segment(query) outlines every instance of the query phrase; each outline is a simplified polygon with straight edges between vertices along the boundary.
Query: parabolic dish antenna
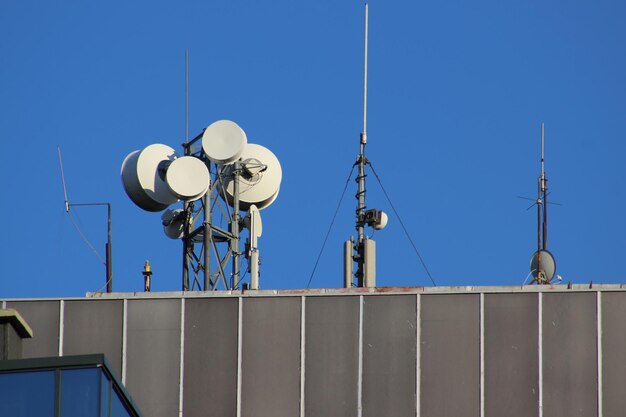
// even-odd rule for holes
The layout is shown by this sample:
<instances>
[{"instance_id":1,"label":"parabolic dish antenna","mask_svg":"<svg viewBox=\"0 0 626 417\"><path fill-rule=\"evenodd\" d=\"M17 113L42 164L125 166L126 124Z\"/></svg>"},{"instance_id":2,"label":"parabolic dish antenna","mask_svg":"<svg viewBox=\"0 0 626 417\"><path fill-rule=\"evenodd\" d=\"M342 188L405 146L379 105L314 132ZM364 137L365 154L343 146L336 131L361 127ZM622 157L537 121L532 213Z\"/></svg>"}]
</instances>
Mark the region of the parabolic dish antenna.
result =
<instances>
[{"instance_id":1,"label":"parabolic dish antenna","mask_svg":"<svg viewBox=\"0 0 626 417\"><path fill-rule=\"evenodd\" d=\"M544 277L541 277L549 283L555 276L556 272L556 264L555 260L553 256L549 251L545 250L541 250L534 253L530 263L530 267L532 275L536 280L540 271ZM540 254L540 258L539 260L538 254Z\"/></svg>"},{"instance_id":2,"label":"parabolic dish antenna","mask_svg":"<svg viewBox=\"0 0 626 417\"><path fill-rule=\"evenodd\" d=\"M240 164L242 173L239 178L239 205L241 210L248 210L251 205L256 205L259 210L267 207L274 202L278 194L282 178L282 168L277 158L269 149L257 144L247 144L241 155L241 160ZM234 165L228 165L222 169L222 179L224 183L222 195L231 206L233 205L234 181Z\"/></svg>"},{"instance_id":3,"label":"parabolic dish antenna","mask_svg":"<svg viewBox=\"0 0 626 417\"><path fill-rule=\"evenodd\" d=\"M183 238L184 234L184 210L180 209L168 209L162 214L161 218L164 229L166 236L172 239L179 239Z\"/></svg>"},{"instance_id":4,"label":"parabolic dish antenna","mask_svg":"<svg viewBox=\"0 0 626 417\"><path fill-rule=\"evenodd\" d=\"M227 120L221 120L213 123L206 128L202 136L202 147L205 153L210 160L218 164L229 164L235 162L241 155L247 143L247 137L244 131L234 122Z\"/></svg>"},{"instance_id":5,"label":"parabolic dish antenna","mask_svg":"<svg viewBox=\"0 0 626 417\"><path fill-rule=\"evenodd\" d=\"M161 144L152 144L140 151L134 151L125 158L121 170L122 181L126 192L132 201L142 209L153 212L161 211L177 201L178 197L172 194L165 180L165 172L168 166L178 157L176 153L171 147Z\"/></svg>"},{"instance_id":6,"label":"parabolic dish antenna","mask_svg":"<svg viewBox=\"0 0 626 417\"><path fill-rule=\"evenodd\" d=\"M176 159L169 166L166 173L166 181L171 193L182 200L188 201L192 201L201 197L208 191L210 184L210 176L208 168L202 160L192 156L184 156Z\"/></svg>"}]
</instances>

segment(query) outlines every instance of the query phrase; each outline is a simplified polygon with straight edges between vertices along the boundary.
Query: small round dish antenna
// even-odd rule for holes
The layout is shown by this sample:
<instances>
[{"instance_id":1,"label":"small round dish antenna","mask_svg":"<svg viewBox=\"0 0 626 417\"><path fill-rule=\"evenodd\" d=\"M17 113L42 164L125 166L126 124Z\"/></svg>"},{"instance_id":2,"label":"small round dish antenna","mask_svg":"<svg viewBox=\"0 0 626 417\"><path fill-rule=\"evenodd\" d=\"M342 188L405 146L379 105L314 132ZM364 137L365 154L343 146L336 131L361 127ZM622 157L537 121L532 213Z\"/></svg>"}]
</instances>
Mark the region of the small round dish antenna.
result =
<instances>
[{"instance_id":1,"label":"small round dish antenna","mask_svg":"<svg viewBox=\"0 0 626 417\"><path fill-rule=\"evenodd\" d=\"M230 164L238 160L247 144L247 137L244 131L234 122L227 120L221 120L213 123L206 128L202 136L202 148L209 159L217 164Z\"/></svg>"},{"instance_id":2,"label":"small round dish antenna","mask_svg":"<svg viewBox=\"0 0 626 417\"><path fill-rule=\"evenodd\" d=\"M168 209L162 214L161 218L164 229L164 233L171 239L182 239L184 235L184 210L180 209Z\"/></svg>"},{"instance_id":3,"label":"small round dish antenna","mask_svg":"<svg viewBox=\"0 0 626 417\"><path fill-rule=\"evenodd\" d=\"M198 158L191 156L184 156L176 159L169 166L166 173L166 181L171 193L180 199L186 201L192 201L202 197L208 191L210 184L210 175L206 164Z\"/></svg>"},{"instance_id":4,"label":"small round dish antenna","mask_svg":"<svg viewBox=\"0 0 626 417\"><path fill-rule=\"evenodd\" d=\"M556 263L553 255L547 250L539 250L534 253L531 259L530 267L533 278L537 279L539 276L538 282L543 283L549 283L556 275Z\"/></svg>"},{"instance_id":5,"label":"small round dish antenna","mask_svg":"<svg viewBox=\"0 0 626 417\"><path fill-rule=\"evenodd\" d=\"M269 149L257 144L248 144L242 152L240 165L241 169L241 174L239 178L239 205L241 210L248 210L251 205L255 205L259 210L267 207L274 202L278 194L282 178L282 168L277 158ZM227 165L222 171L222 175L224 183L223 194L228 204L233 205L234 181L234 165Z\"/></svg>"},{"instance_id":6,"label":"small round dish antenna","mask_svg":"<svg viewBox=\"0 0 626 417\"><path fill-rule=\"evenodd\" d=\"M123 162L121 169L121 176L125 191L133 202L142 209L153 212L161 211L177 201L178 197L172 194L165 180L165 173L168 167L178 156L171 147L161 144L152 144L140 151L135 151L129 154Z\"/></svg>"}]
</instances>

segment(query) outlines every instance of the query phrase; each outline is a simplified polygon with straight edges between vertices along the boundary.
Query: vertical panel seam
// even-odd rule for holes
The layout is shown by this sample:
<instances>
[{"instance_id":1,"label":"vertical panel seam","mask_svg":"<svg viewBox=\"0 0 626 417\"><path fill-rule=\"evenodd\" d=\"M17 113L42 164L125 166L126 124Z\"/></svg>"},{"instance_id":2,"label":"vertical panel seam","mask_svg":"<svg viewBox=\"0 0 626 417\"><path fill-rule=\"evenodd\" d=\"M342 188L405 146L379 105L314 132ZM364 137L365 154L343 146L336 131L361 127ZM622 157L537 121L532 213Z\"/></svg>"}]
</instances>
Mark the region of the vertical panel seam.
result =
<instances>
[{"instance_id":1,"label":"vertical panel seam","mask_svg":"<svg viewBox=\"0 0 626 417\"><path fill-rule=\"evenodd\" d=\"M184 383L184 363L185 341L185 298L181 298L181 307L180 330L180 353L179 366L180 364L179 373L179 416L183 417L183 405Z\"/></svg>"},{"instance_id":2,"label":"vertical panel seam","mask_svg":"<svg viewBox=\"0 0 626 417\"><path fill-rule=\"evenodd\" d=\"M480 396L479 400L480 412L480 416L483 417L485 416L485 325L484 302L485 294L481 292L479 300L479 328L480 336L479 334L480 364L480 375L479 388Z\"/></svg>"},{"instance_id":3,"label":"vertical panel seam","mask_svg":"<svg viewBox=\"0 0 626 417\"><path fill-rule=\"evenodd\" d=\"M596 299L597 307L596 309L597 313L597 318L596 322L597 330L597 393L598 413L598 417L603 417L603 386L602 351L603 347L602 342L602 295L600 291L597 291L597 295Z\"/></svg>"},{"instance_id":4,"label":"vertical panel seam","mask_svg":"<svg viewBox=\"0 0 626 417\"><path fill-rule=\"evenodd\" d=\"M421 294L417 293L416 296L416 417L420 417L421 413Z\"/></svg>"},{"instance_id":5,"label":"vertical panel seam","mask_svg":"<svg viewBox=\"0 0 626 417\"><path fill-rule=\"evenodd\" d=\"M60 300L59 307L59 323L58 346L58 356L63 356L63 348L64 326L64 304L65 304L64 300Z\"/></svg>"},{"instance_id":6,"label":"vertical panel seam","mask_svg":"<svg viewBox=\"0 0 626 417\"><path fill-rule=\"evenodd\" d=\"M128 299L125 298L123 301L123 312L122 335L122 383L126 386L127 360L127 332L128 310Z\"/></svg>"},{"instance_id":7,"label":"vertical panel seam","mask_svg":"<svg viewBox=\"0 0 626 417\"><path fill-rule=\"evenodd\" d=\"M359 325L358 348L358 369L357 392L357 416L362 417L362 405L363 367L363 321L364 299L363 295L359 295Z\"/></svg>"},{"instance_id":8,"label":"vertical panel seam","mask_svg":"<svg viewBox=\"0 0 626 417\"><path fill-rule=\"evenodd\" d=\"M237 417L241 417L242 382L242 326L243 321L242 312L243 297L238 297L238 334L237 357L237 398L236 411Z\"/></svg>"},{"instance_id":9,"label":"vertical panel seam","mask_svg":"<svg viewBox=\"0 0 626 417\"><path fill-rule=\"evenodd\" d=\"M303 417L305 416L305 382L306 360L305 340L306 335L305 328L306 300L305 296L301 296L301 340L300 369L301 373L300 384L300 416Z\"/></svg>"},{"instance_id":10,"label":"vertical panel seam","mask_svg":"<svg viewBox=\"0 0 626 417\"><path fill-rule=\"evenodd\" d=\"M540 290L538 293L538 416L543 417L543 360L542 356L543 352L542 346L543 342L542 320L543 310L543 294Z\"/></svg>"}]
</instances>

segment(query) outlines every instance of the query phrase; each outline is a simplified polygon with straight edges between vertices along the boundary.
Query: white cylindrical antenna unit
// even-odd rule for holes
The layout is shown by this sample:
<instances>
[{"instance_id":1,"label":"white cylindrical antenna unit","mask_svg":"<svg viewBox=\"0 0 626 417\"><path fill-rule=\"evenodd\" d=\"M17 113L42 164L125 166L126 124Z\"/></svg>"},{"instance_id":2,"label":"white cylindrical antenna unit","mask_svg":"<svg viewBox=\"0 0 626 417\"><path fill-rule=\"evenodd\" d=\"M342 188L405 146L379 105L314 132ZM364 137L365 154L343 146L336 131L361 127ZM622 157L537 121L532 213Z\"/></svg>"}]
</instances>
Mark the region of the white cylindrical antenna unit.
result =
<instances>
[{"instance_id":1,"label":"white cylindrical antenna unit","mask_svg":"<svg viewBox=\"0 0 626 417\"><path fill-rule=\"evenodd\" d=\"M202 136L202 147L205 153L210 160L218 164L230 164L239 159L247 144L247 137L244 131L234 122L227 120L221 120L213 123L206 128Z\"/></svg>"},{"instance_id":2,"label":"white cylindrical antenna unit","mask_svg":"<svg viewBox=\"0 0 626 417\"><path fill-rule=\"evenodd\" d=\"M250 284L250 290L259 290L259 260L258 239L262 234L262 220L258 208L254 205L249 206L249 212L244 221L245 227L249 228L250 235L248 251L247 255L249 260Z\"/></svg>"},{"instance_id":3,"label":"white cylindrical antenna unit","mask_svg":"<svg viewBox=\"0 0 626 417\"><path fill-rule=\"evenodd\" d=\"M133 202L142 209L153 212L161 211L177 201L178 197L172 194L165 180L165 172L169 166L178 156L171 147L161 144L152 144L140 151L134 151L125 158L121 170L121 176L125 191Z\"/></svg>"},{"instance_id":4,"label":"white cylindrical antenna unit","mask_svg":"<svg viewBox=\"0 0 626 417\"><path fill-rule=\"evenodd\" d=\"M353 274L353 266L354 262L353 257L353 240L346 240L344 243L344 249L343 253L344 257L344 288L352 288L353 284L354 275Z\"/></svg>"},{"instance_id":5,"label":"white cylindrical antenna unit","mask_svg":"<svg viewBox=\"0 0 626 417\"><path fill-rule=\"evenodd\" d=\"M184 156L178 158L169 165L166 174L166 181L172 194L184 201L191 201L199 199L208 191L210 184L210 176L209 171L205 163L198 158L191 156Z\"/></svg>"},{"instance_id":6,"label":"white cylindrical antenna unit","mask_svg":"<svg viewBox=\"0 0 626 417\"><path fill-rule=\"evenodd\" d=\"M273 203L277 197L282 179L282 168L277 158L269 149L257 144L247 144L241 155L241 160L239 164L241 171L239 178L239 205L241 210L247 210L252 204L256 205L259 210L267 207ZM223 196L230 205L233 205L234 182L234 177L235 169L234 165L228 165L222 170L223 190Z\"/></svg>"},{"instance_id":7,"label":"white cylindrical antenna unit","mask_svg":"<svg viewBox=\"0 0 626 417\"><path fill-rule=\"evenodd\" d=\"M542 275L538 281L541 283L545 282L548 283L555 277L556 273L556 262L554 256L547 250L541 250L535 252L531 258L530 267L532 275L536 280L541 272L541 276ZM538 268L539 264L541 266Z\"/></svg>"},{"instance_id":8,"label":"white cylindrical antenna unit","mask_svg":"<svg viewBox=\"0 0 626 417\"><path fill-rule=\"evenodd\" d=\"M364 259L363 266L363 286L370 288L376 287L376 243L374 240L366 238L363 243L363 255Z\"/></svg>"}]
</instances>

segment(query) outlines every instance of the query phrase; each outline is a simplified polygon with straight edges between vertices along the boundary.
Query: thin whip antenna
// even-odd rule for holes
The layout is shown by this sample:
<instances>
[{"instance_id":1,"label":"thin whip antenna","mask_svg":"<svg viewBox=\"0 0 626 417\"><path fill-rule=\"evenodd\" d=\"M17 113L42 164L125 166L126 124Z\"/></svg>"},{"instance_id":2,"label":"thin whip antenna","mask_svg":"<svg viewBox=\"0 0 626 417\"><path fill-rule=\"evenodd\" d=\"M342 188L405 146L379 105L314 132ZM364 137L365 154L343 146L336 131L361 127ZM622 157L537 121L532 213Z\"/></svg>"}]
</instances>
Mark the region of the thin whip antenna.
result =
<instances>
[{"instance_id":1,"label":"thin whip antenna","mask_svg":"<svg viewBox=\"0 0 626 417\"><path fill-rule=\"evenodd\" d=\"M543 180L545 178L544 161L544 124L542 121L541 126L541 176Z\"/></svg>"},{"instance_id":2,"label":"thin whip antenna","mask_svg":"<svg viewBox=\"0 0 626 417\"><path fill-rule=\"evenodd\" d=\"M187 144L189 140L189 53L188 48L186 48L185 59L185 143Z\"/></svg>"},{"instance_id":3,"label":"thin whip antenna","mask_svg":"<svg viewBox=\"0 0 626 417\"><path fill-rule=\"evenodd\" d=\"M64 171L62 163L62 159L61 154L60 145L57 146L58 152L58 156L60 167L61 176L63 187L65 205L65 209L68 214L70 205L69 204L67 192L65 179L64 176Z\"/></svg>"},{"instance_id":4,"label":"thin whip antenna","mask_svg":"<svg viewBox=\"0 0 626 417\"><path fill-rule=\"evenodd\" d=\"M367 79L368 35L368 5L366 2L365 7L365 28L364 32L365 38L364 45L365 49L364 54L364 89L363 112L363 130L360 136L360 153L357 161L359 169L357 179L358 187L357 198L358 202L357 209L357 231L358 235L357 239L360 244L364 241L364 231L363 218L366 206L365 201L366 188L365 187L365 146L367 142L366 124L367 104Z\"/></svg>"},{"instance_id":5,"label":"thin whip antenna","mask_svg":"<svg viewBox=\"0 0 626 417\"><path fill-rule=\"evenodd\" d=\"M363 110L363 135L366 135L367 107L367 82L368 78L367 74L368 70L368 5L366 2L365 7L365 21L364 52L364 87Z\"/></svg>"}]
</instances>

